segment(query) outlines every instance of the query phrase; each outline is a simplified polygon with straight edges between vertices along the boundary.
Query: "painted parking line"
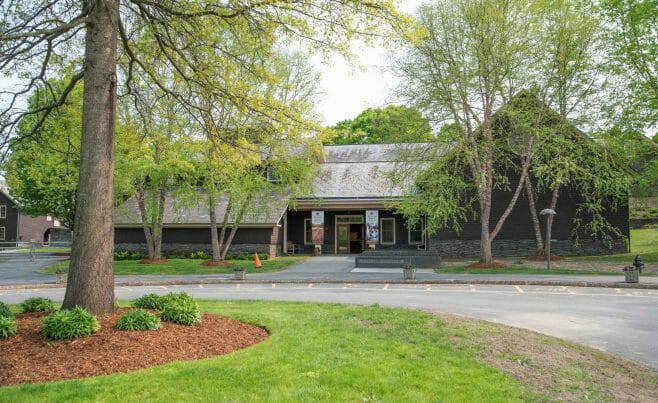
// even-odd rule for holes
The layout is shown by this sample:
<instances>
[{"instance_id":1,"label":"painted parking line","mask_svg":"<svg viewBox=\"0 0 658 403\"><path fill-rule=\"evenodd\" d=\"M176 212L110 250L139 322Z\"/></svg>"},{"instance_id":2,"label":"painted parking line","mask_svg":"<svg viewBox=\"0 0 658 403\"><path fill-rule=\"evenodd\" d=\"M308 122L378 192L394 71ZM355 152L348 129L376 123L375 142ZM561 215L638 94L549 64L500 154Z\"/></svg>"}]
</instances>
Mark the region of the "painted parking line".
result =
<instances>
[{"instance_id":1,"label":"painted parking line","mask_svg":"<svg viewBox=\"0 0 658 403\"><path fill-rule=\"evenodd\" d=\"M388 283L384 285L383 290L387 290L389 288L389 284Z\"/></svg>"},{"instance_id":2,"label":"painted parking line","mask_svg":"<svg viewBox=\"0 0 658 403\"><path fill-rule=\"evenodd\" d=\"M514 286L519 293L524 293L523 289L520 286L516 285Z\"/></svg>"}]
</instances>

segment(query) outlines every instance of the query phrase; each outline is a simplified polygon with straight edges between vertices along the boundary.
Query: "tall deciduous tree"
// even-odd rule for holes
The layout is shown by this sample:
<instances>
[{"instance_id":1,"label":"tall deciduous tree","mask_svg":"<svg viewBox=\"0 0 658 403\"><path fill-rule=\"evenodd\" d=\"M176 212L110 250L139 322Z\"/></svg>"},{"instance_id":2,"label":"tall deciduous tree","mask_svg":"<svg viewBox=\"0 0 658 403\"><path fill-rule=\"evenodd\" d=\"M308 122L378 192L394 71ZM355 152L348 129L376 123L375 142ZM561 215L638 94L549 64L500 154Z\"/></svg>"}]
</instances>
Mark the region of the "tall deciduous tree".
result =
<instances>
[{"instance_id":1,"label":"tall deciduous tree","mask_svg":"<svg viewBox=\"0 0 658 403\"><path fill-rule=\"evenodd\" d=\"M607 48L610 57L607 66L615 73L622 77L626 86L620 91L615 92L615 98L623 112L622 117L624 125L640 129L648 128L655 129L658 122L658 43L657 36L658 16L658 6L655 0L604 0L600 2L600 11L606 23L605 27L607 35Z\"/></svg>"},{"instance_id":2,"label":"tall deciduous tree","mask_svg":"<svg viewBox=\"0 0 658 403\"><path fill-rule=\"evenodd\" d=\"M27 79L25 87L16 91L15 96L0 111L1 135L6 142L22 111L15 110L17 98L48 78L53 60L65 56L77 42L84 41L84 63L61 94L52 98L39 112L48 111L63 104L75 83L84 77L83 106L80 170L70 271L63 306L69 308L79 305L95 313L111 312L114 308L114 287L112 267L113 247L113 206L114 132L116 92L119 83L116 70L118 39L127 61L127 82L139 74L183 103L186 98L158 78L176 76L181 82L197 80L210 90L232 97L245 108L259 108L235 92L235 88L213 80L213 76L200 74L197 54L224 53L221 41L204 41L204 33L223 25L230 36L231 28L248 29L255 41L262 32L273 32L284 38L303 38L316 47L344 50L347 39L357 34L376 35L383 32L382 20L397 21L393 1L324 0L293 2L286 0L230 2L214 0L192 2L186 1L102 0L75 2L56 0L51 2L10 0L0 3L0 69L19 73ZM153 68L133 40L145 30L153 37L153 45L167 62L166 67L173 74L153 75Z\"/></svg>"},{"instance_id":3,"label":"tall deciduous tree","mask_svg":"<svg viewBox=\"0 0 658 403\"><path fill-rule=\"evenodd\" d=\"M601 26L591 7L569 0L558 1L537 2L538 7L535 12L542 28L542 35L537 44L536 82L540 89L537 94L545 106L557 110L560 117L559 122L554 119L547 119L550 126L543 124L545 130L536 132L539 137L535 143L536 152L531 170L541 188L535 188L530 178L526 178L525 188L537 244L538 254L545 255L545 247L540 229L538 212L545 207L555 211L561 190L585 179L581 175L578 179L570 168L579 164L579 160L583 155L582 148L592 145L583 140L584 135L575 134L570 122L586 124L589 117L596 116L601 107L594 100L603 93L598 53L601 42ZM536 206L537 192L551 192L551 198L548 206ZM554 114L548 111L528 110L532 114ZM549 232L553 222L552 214L548 219ZM539 178L539 174L550 175Z\"/></svg>"},{"instance_id":4,"label":"tall deciduous tree","mask_svg":"<svg viewBox=\"0 0 658 403\"><path fill-rule=\"evenodd\" d=\"M342 121L333 127L334 136L331 140L332 144L363 144L386 143L402 143L407 142L412 143L432 141L434 138L429 121L423 117L417 109L403 106L392 105L384 108L368 108L352 119Z\"/></svg>"},{"instance_id":5,"label":"tall deciduous tree","mask_svg":"<svg viewBox=\"0 0 658 403\"><path fill-rule=\"evenodd\" d=\"M465 164L456 171L468 172L477 202L481 229L480 242L480 261L488 263L492 262L492 243L518 199L526 177L532 149L532 137L527 138L518 150L520 166L519 183L508 184L506 179L496 174L496 167L504 156L500 149L505 147L494 134L494 112L501 106L520 88L532 51L532 33L536 28L535 22L529 13L527 2L512 0L463 0L458 2L439 1L422 5L418 11L418 29L421 33L418 39L396 63L395 68L404 81L400 89L400 96L421 110L438 124L443 122L456 124L459 129L458 134L448 145L458 157L451 160ZM433 212L436 218L428 220L428 232L437 229L431 225L447 222L439 208L448 202L445 195L457 183L446 180L436 180L431 186L419 187L439 196ZM512 195L500 217L492 217L493 190L502 187L512 187ZM442 189L437 186L449 186ZM455 201L448 203L455 206Z\"/></svg>"},{"instance_id":6,"label":"tall deciduous tree","mask_svg":"<svg viewBox=\"0 0 658 403\"><path fill-rule=\"evenodd\" d=\"M12 144L10 155L4 164L5 176L13 197L17 200L20 210L33 216L52 215L58 218L67 227L73 231L78 179L82 106L82 86L77 86L69 96L66 104L50 115L35 135L28 136L36 122L36 115L28 115L20 123L17 131L19 136L26 136L26 140ZM47 98L43 93L47 89L42 87L31 95L28 104L30 111L42 107ZM51 88L61 90L61 83L51 83Z\"/></svg>"}]
</instances>

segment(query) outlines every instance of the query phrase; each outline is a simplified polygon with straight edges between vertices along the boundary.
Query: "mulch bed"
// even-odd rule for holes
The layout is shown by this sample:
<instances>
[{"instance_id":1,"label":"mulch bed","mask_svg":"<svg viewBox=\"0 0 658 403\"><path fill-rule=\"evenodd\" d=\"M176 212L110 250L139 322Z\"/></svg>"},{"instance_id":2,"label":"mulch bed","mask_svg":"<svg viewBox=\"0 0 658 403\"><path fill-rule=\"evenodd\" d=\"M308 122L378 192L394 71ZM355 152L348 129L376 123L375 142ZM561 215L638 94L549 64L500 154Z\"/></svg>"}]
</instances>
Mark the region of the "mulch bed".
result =
<instances>
[{"instance_id":1,"label":"mulch bed","mask_svg":"<svg viewBox=\"0 0 658 403\"><path fill-rule=\"evenodd\" d=\"M466 267L471 268L506 268L507 266L506 264L500 261L492 261L491 263L479 262L473 263L466 266Z\"/></svg>"},{"instance_id":2,"label":"mulch bed","mask_svg":"<svg viewBox=\"0 0 658 403\"><path fill-rule=\"evenodd\" d=\"M196 360L229 353L263 341L269 334L262 328L217 315L203 314L201 324L197 326L185 326L163 321L161 329L154 331L121 331L116 329L117 319L129 309L122 308L110 315L99 317L101 329L90 336L66 341L50 341L40 333L40 323L46 313L17 314L18 334L0 341L0 386L87 377L135 370L179 360Z\"/></svg>"}]
</instances>

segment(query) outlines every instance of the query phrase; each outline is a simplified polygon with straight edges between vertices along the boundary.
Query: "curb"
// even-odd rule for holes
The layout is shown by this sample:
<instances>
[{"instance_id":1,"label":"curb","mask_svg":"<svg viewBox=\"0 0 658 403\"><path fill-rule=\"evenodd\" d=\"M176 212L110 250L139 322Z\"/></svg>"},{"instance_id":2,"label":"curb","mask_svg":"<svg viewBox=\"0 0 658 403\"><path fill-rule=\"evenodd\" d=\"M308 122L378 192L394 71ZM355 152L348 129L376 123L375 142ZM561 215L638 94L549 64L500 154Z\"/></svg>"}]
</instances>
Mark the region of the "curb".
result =
<instances>
[{"instance_id":1,"label":"curb","mask_svg":"<svg viewBox=\"0 0 658 403\"><path fill-rule=\"evenodd\" d=\"M351 285L358 284L427 284L450 285L523 285L546 286L558 286L604 288L649 289L658 290L658 283L599 282L591 281L545 280L522 280L452 279L416 280L392 280L388 281L380 280L337 280L325 279L309 280L305 279L295 280L236 280L228 279L184 280L156 281L133 281L115 282L115 286L162 286L208 284L347 284ZM63 288L67 285L63 283L45 283L41 284L22 284L0 285L0 290L24 289Z\"/></svg>"}]
</instances>

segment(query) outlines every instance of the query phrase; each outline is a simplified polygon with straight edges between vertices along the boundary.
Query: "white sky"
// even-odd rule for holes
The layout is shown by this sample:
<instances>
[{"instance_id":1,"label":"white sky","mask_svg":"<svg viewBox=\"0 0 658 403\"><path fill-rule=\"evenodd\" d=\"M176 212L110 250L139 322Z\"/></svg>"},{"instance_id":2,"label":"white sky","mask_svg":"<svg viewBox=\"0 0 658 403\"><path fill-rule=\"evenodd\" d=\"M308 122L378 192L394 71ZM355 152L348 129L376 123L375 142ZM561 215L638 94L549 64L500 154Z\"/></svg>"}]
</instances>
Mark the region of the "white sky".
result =
<instances>
[{"instance_id":1,"label":"white sky","mask_svg":"<svg viewBox=\"0 0 658 403\"><path fill-rule=\"evenodd\" d=\"M320 57L312 59L322 76L320 88L324 95L317 109L323 117L323 125L333 125L342 120L353 118L363 110L370 107L382 107L395 101L392 92L395 86L395 80L391 73L385 72L387 65L387 50L382 47L369 48L358 47L354 53L360 56L351 65L339 56L330 61L329 65L322 63ZM406 13L413 13L423 0L402 0L399 9Z\"/></svg>"}]
</instances>

